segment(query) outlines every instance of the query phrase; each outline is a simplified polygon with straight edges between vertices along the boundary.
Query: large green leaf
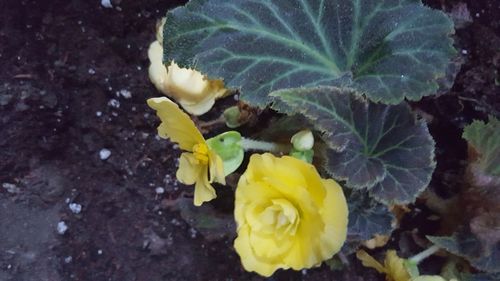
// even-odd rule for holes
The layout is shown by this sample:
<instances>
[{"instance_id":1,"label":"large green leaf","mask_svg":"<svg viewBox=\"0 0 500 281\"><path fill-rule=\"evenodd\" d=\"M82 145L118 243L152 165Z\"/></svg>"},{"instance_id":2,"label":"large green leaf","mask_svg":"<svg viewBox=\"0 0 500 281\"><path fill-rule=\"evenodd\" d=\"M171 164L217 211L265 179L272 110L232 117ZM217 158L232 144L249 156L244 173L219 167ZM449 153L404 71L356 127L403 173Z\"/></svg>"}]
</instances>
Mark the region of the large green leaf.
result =
<instances>
[{"instance_id":1,"label":"large green leaf","mask_svg":"<svg viewBox=\"0 0 500 281\"><path fill-rule=\"evenodd\" d=\"M256 105L264 105L270 92L285 88L325 86L348 86L363 92L372 100L393 104L399 103L405 98L417 100L424 96L433 94L440 88L437 81L445 78L448 65L455 52L450 35L454 32L452 21L442 12L423 6L419 0L201 0L191 0L188 4L168 12L164 33L164 61L174 60L184 67L194 67L212 78L223 78L229 87L242 89L242 99Z\"/></svg>"},{"instance_id":2,"label":"large green leaf","mask_svg":"<svg viewBox=\"0 0 500 281\"><path fill-rule=\"evenodd\" d=\"M330 87L320 87L309 89L291 89L278 91L271 94L275 99L272 107L281 112L291 114L300 113L310 119L317 129L324 132L324 140L329 146L326 169L335 178L346 181L347 186L357 189L365 188L369 189L371 195L380 201L387 204L412 202L428 184L435 166L434 157L434 142L429 133L425 122L416 119L406 104L391 106L370 102L358 95L354 91Z\"/></svg>"}]
</instances>

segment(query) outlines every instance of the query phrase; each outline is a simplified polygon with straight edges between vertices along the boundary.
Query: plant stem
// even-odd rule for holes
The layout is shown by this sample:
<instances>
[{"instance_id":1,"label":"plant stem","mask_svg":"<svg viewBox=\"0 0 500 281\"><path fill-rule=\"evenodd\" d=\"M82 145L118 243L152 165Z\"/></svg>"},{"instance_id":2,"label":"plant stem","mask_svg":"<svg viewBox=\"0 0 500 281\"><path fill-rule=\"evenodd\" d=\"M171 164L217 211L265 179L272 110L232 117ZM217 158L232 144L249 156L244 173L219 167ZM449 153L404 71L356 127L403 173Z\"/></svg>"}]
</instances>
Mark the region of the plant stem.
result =
<instances>
[{"instance_id":1,"label":"plant stem","mask_svg":"<svg viewBox=\"0 0 500 281\"><path fill-rule=\"evenodd\" d=\"M246 138L242 138L240 144L243 148L245 151L252 150L256 150L267 151L277 153L287 153L290 151L291 147L290 145L280 144L269 142L254 140Z\"/></svg>"},{"instance_id":2,"label":"plant stem","mask_svg":"<svg viewBox=\"0 0 500 281\"><path fill-rule=\"evenodd\" d=\"M407 260L413 263L418 264L423 260L440 250L440 247L436 246L438 245L434 245L429 248L410 258Z\"/></svg>"}]
</instances>

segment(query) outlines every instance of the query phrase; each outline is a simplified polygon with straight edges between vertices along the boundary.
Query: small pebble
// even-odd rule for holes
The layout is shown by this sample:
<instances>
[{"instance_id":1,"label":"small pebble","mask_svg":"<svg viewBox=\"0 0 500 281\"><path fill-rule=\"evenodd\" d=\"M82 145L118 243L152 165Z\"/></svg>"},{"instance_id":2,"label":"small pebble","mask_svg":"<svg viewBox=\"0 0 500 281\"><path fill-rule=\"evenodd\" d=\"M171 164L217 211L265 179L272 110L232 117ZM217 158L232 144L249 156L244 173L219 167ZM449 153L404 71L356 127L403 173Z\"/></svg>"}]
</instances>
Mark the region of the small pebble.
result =
<instances>
[{"instance_id":1,"label":"small pebble","mask_svg":"<svg viewBox=\"0 0 500 281\"><path fill-rule=\"evenodd\" d=\"M68 264L71 263L73 258L71 257L73 256L69 256L64 258L64 262Z\"/></svg>"},{"instance_id":2,"label":"small pebble","mask_svg":"<svg viewBox=\"0 0 500 281\"><path fill-rule=\"evenodd\" d=\"M91 75L93 75L97 72L93 69L91 67L89 70L88 68L88 73Z\"/></svg>"},{"instance_id":3,"label":"small pebble","mask_svg":"<svg viewBox=\"0 0 500 281\"><path fill-rule=\"evenodd\" d=\"M468 51L464 49L461 51L463 55L467 55L468 53Z\"/></svg>"},{"instance_id":4,"label":"small pebble","mask_svg":"<svg viewBox=\"0 0 500 281\"><path fill-rule=\"evenodd\" d=\"M118 108L120 107L120 103L119 101L115 99L111 99L108 103L108 106L115 107L113 108Z\"/></svg>"},{"instance_id":5,"label":"small pebble","mask_svg":"<svg viewBox=\"0 0 500 281\"><path fill-rule=\"evenodd\" d=\"M127 99L130 99L132 96L131 92L129 90L123 89L119 91L119 94L123 97Z\"/></svg>"},{"instance_id":6,"label":"small pebble","mask_svg":"<svg viewBox=\"0 0 500 281\"><path fill-rule=\"evenodd\" d=\"M68 229L68 227L64 221L60 221L57 225L57 232L61 235L65 234L65 233Z\"/></svg>"},{"instance_id":7,"label":"small pebble","mask_svg":"<svg viewBox=\"0 0 500 281\"><path fill-rule=\"evenodd\" d=\"M112 0L101 0L101 5L106 8L113 8L111 1Z\"/></svg>"},{"instance_id":8,"label":"small pebble","mask_svg":"<svg viewBox=\"0 0 500 281\"><path fill-rule=\"evenodd\" d=\"M75 203L70 203L69 206L70 210L75 214L79 214L80 213L82 209L82 205Z\"/></svg>"},{"instance_id":9,"label":"small pebble","mask_svg":"<svg viewBox=\"0 0 500 281\"><path fill-rule=\"evenodd\" d=\"M100 150L99 155L101 160L105 160L109 158L111 154L111 151L108 149L104 148Z\"/></svg>"},{"instance_id":10,"label":"small pebble","mask_svg":"<svg viewBox=\"0 0 500 281\"><path fill-rule=\"evenodd\" d=\"M20 190L16 185L9 183L3 183L2 186L7 192L12 193L19 193L20 191Z\"/></svg>"},{"instance_id":11,"label":"small pebble","mask_svg":"<svg viewBox=\"0 0 500 281\"><path fill-rule=\"evenodd\" d=\"M96 114L97 117L101 117L102 116L102 112L101 111L97 111Z\"/></svg>"},{"instance_id":12,"label":"small pebble","mask_svg":"<svg viewBox=\"0 0 500 281\"><path fill-rule=\"evenodd\" d=\"M163 194L165 191L166 190L162 187L157 187L155 190L156 193L159 194Z\"/></svg>"},{"instance_id":13,"label":"small pebble","mask_svg":"<svg viewBox=\"0 0 500 281\"><path fill-rule=\"evenodd\" d=\"M191 238L194 238L192 239L196 238L197 234L197 232L194 228L190 228L189 230Z\"/></svg>"},{"instance_id":14,"label":"small pebble","mask_svg":"<svg viewBox=\"0 0 500 281\"><path fill-rule=\"evenodd\" d=\"M97 252L98 255L102 255L103 252L100 248Z\"/></svg>"}]
</instances>

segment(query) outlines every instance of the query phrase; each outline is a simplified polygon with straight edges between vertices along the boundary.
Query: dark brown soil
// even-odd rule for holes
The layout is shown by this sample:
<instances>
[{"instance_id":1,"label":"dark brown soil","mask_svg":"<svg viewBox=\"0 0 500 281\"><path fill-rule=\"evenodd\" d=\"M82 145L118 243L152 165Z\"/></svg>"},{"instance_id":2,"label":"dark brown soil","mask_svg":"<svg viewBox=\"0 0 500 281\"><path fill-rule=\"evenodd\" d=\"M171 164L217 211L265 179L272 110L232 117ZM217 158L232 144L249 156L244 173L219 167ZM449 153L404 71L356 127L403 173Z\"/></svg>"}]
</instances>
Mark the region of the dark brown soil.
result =
<instances>
[{"instance_id":1,"label":"dark brown soil","mask_svg":"<svg viewBox=\"0 0 500 281\"><path fill-rule=\"evenodd\" d=\"M154 36L155 23L168 9L185 1L147 0L117 0L114 9L105 9L98 1L70 0L34 1L30 0L0 0L0 280L10 281L109 280L123 281L190 280L262 280L259 276L243 271L230 239L209 240L183 220L178 213L167 206L187 188L175 181L175 162L179 152L172 144L156 137L157 119L145 103L146 98L159 95L147 78L147 49ZM451 187L442 184L447 175L460 173L462 166L457 162L465 157L465 143L460 140L461 129L474 118L484 118L489 114L500 116L499 80L500 52L500 10L498 0L480 1L469 0L468 6L474 22L457 32L457 43L465 62L452 91L438 98L429 98L415 105L432 116L431 129L437 141L438 168L434 180L442 193L452 192ZM365 269L353 258L350 264L343 272L333 272L325 265L317 269L300 272L278 272L271 280L379 280L374 271ZM450 10L456 1L431 1L434 7ZM109 159L101 160L99 154L103 148L111 152ZM75 214L69 206L74 202L83 209ZM61 235L57 229L63 223L68 227L67 231ZM155 191L159 186L165 190L161 195ZM125 98L121 93L131 93L131 98Z\"/></svg>"}]
</instances>

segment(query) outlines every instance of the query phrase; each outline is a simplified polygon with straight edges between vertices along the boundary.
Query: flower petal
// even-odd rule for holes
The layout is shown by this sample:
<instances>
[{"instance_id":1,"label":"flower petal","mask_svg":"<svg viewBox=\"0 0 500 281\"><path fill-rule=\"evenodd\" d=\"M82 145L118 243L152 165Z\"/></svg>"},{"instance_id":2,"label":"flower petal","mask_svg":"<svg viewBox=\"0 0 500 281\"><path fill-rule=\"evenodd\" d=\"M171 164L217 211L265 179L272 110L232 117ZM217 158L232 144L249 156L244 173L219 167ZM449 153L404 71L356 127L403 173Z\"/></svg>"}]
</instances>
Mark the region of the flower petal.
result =
<instances>
[{"instance_id":1,"label":"flower petal","mask_svg":"<svg viewBox=\"0 0 500 281\"><path fill-rule=\"evenodd\" d=\"M179 159L179 167L176 174L178 181L184 184L189 185L195 184L200 177L201 171L202 173L203 166L199 164L192 153L182 153Z\"/></svg>"},{"instance_id":2,"label":"flower petal","mask_svg":"<svg viewBox=\"0 0 500 281\"><path fill-rule=\"evenodd\" d=\"M161 120L162 122L158 128L158 135L163 138L168 138L172 141L178 143L181 149L188 151L191 151L194 145L200 143L204 143L205 141L203 137L189 116L185 113L172 101L165 97L161 97L157 98L151 98L147 100L149 106L157 111L157 115Z\"/></svg>"},{"instance_id":3,"label":"flower petal","mask_svg":"<svg viewBox=\"0 0 500 281\"><path fill-rule=\"evenodd\" d=\"M196 206L200 206L205 202L211 201L213 199L217 197L215 190L208 180L208 173L207 168L209 167L204 166L204 170L200 172L200 176L197 180L195 185L194 198L194 205Z\"/></svg>"},{"instance_id":4,"label":"flower petal","mask_svg":"<svg viewBox=\"0 0 500 281\"><path fill-rule=\"evenodd\" d=\"M167 70L165 66L162 62L163 54L163 49L159 41L154 41L150 46L148 50L148 56L151 63L148 70L149 77L151 81L159 91L164 92L165 90L164 86L165 80L167 76Z\"/></svg>"},{"instance_id":5,"label":"flower petal","mask_svg":"<svg viewBox=\"0 0 500 281\"><path fill-rule=\"evenodd\" d=\"M246 225L238 230L238 237L235 239L234 244L235 249L238 253L241 259L242 264L246 271L252 271L256 272L261 275L267 277L271 276L278 268L282 268L284 266L279 263L275 264L267 262L263 262L257 258L255 254L251 245L250 238L250 228Z\"/></svg>"},{"instance_id":6,"label":"flower petal","mask_svg":"<svg viewBox=\"0 0 500 281\"><path fill-rule=\"evenodd\" d=\"M225 185L225 181L224 166L223 162L220 156L216 155L218 154L211 150L209 150L209 162L210 182L216 182Z\"/></svg>"},{"instance_id":7,"label":"flower petal","mask_svg":"<svg viewBox=\"0 0 500 281\"><path fill-rule=\"evenodd\" d=\"M376 270L380 273L386 273L387 271L385 267L365 251L364 250L360 250L356 252L356 257L362 262L363 266L372 268Z\"/></svg>"}]
</instances>

